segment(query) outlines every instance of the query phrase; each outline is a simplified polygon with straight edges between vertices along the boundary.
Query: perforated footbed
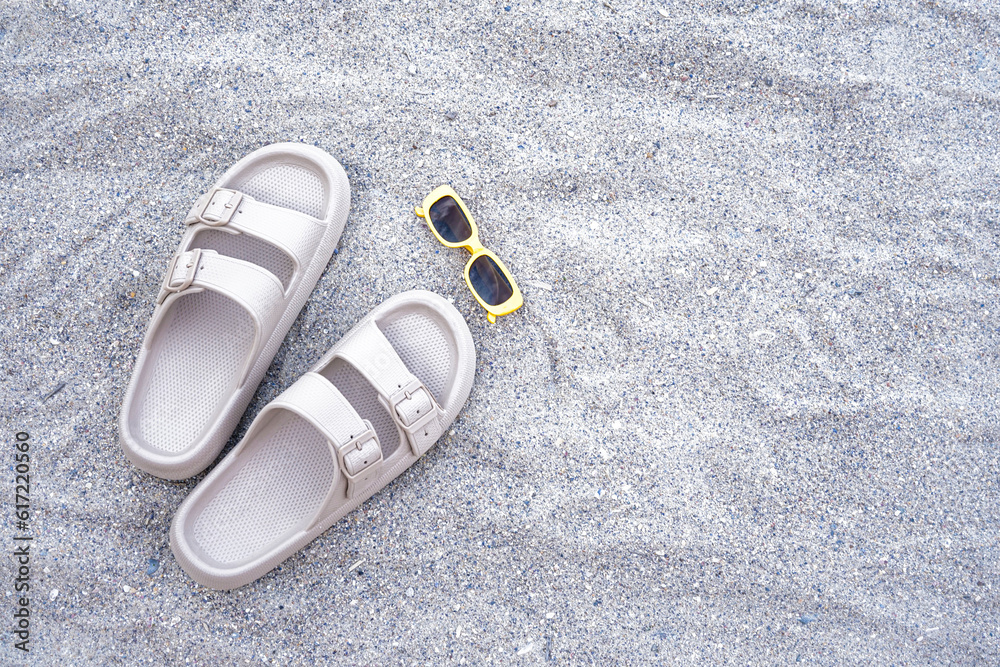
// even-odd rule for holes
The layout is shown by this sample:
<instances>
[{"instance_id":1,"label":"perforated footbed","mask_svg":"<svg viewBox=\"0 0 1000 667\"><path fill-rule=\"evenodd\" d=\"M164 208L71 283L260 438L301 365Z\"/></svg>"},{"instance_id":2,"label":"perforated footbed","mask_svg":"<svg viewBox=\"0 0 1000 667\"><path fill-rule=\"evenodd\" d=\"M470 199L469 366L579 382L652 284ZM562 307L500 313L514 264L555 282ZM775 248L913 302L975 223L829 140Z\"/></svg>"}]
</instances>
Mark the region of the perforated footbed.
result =
<instances>
[{"instance_id":1,"label":"perforated footbed","mask_svg":"<svg viewBox=\"0 0 1000 667\"><path fill-rule=\"evenodd\" d=\"M326 440L313 426L294 413L279 411L265 433L244 465L215 498L211 500L196 519L193 528L193 537L206 556L220 564L239 563L265 550L312 517L321 505L332 484L335 463Z\"/></svg>"},{"instance_id":2,"label":"perforated footbed","mask_svg":"<svg viewBox=\"0 0 1000 667\"><path fill-rule=\"evenodd\" d=\"M249 460L194 520L192 539L207 557L221 564L237 564L266 552L318 512L333 482L335 461L323 435L299 416L282 411L282 425L264 435L265 441L244 454ZM381 326L383 332L408 368L441 400L457 360L446 336L432 319L420 313L408 313ZM336 359L320 372L337 387L362 418L370 420L382 446L383 458L387 459L402 444L393 421L378 399L376 391L359 372L342 360Z\"/></svg>"},{"instance_id":3,"label":"perforated footbed","mask_svg":"<svg viewBox=\"0 0 1000 667\"><path fill-rule=\"evenodd\" d=\"M204 291L183 296L174 303L168 320L163 323L162 342L143 396L139 403L138 434L151 448L168 453L180 452L196 440L212 416L227 396L253 345L253 324L250 316L239 304L218 293Z\"/></svg>"},{"instance_id":4,"label":"perforated footbed","mask_svg":"<svg viewBox=\"0 0 1000 667\"><path fill-rule=\"evenodd\" d=\"M173 316L161 323L153 353L147 361L151 368L149 379L139 393L136 434L149 448L160 453L179 454L194 444L207 427L222 402L229 397L252 347L253 323L248 313L234 301L217 293L206 291L181 295L172 306ZM235 186L261 202L293 209L323 219L327 195L321 179L315 172L296 164L276 164L255 174L245 182ZM292 260L281 250L262 240L243 234L235 235L216 230L204 230L194 238L191 245L255 263L272 272L287 288L293 272Z\"/></svg>"},{"instance_id":5,"label":"perforated footbed","mask_svg":"<svg viewBox=\"0 0 1000 667\"><path fill-rule=\"evenodd\" d=\"M256 264L265 268L277 277L287 291L294 272L294 264L291 258L280 249L261 239L243 234L232 234L217 230L210 229L199 232L193 240L190 247L215 250L220 254L229 256Z\"/></svg>"},{"instance_id":6,"label":"perforated footbed","mask_svg":"<svg viewBox=\"0 0 1000 667\"><path fill-rule=\"evenodd\" d=\"M293 209L316 218L323 218L325 207L326 193L321 180L317 174L301 166L292 164L280 164L269 168L253 176L245 182L237 186L240 191L258 200L274 205Z\"/></svg>"},{"instance_id":7,"label":"perforated footbed","mask_svg":"<svg viewBox=\"0 0 1000 667\"><path fill-rule=\"evenodd\" d=\"M423 382L440 403L450 376L453 364L452 351L446 337L439 326L429 316L419 313L411 313L379 326L386 338L396 351L410 372Z\"/></svg>"}]
</instances>

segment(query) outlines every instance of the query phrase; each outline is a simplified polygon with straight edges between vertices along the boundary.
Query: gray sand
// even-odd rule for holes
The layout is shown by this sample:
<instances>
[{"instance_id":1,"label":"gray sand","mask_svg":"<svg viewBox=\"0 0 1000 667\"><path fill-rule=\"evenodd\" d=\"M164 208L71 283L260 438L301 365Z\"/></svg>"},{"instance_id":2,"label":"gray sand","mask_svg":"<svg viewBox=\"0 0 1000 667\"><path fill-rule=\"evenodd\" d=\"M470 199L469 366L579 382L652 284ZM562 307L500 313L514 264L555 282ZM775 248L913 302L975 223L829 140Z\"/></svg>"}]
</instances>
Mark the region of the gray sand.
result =
<instances>
[{"instance_id":1,"label":"gray sand","mask_svg":"<svg viewBox=\"0 0 1000 667\"><path fill-rule=\"evenodd\" d=\"M25 2L0 4L0 304L1 409L7 478L2 553L13 550L13 437L20 429L32 435L32 664L39 664L711 664L996 664L1000 659L998 456L1000 11L993 2L818 3L554 1L530 2ZM371 308L402 289L427 288L451 298L470 323L479 353L476 385L450 436L366 505L262 580L232 593L196 586L178 567L168 547L169 519L198 479L167 483L130 467L117 444L116 414L165 269L189 206L230 164L263 144L289 140L319 145L346 165L355 202L339 250L286 340L229 446L235 445L253 417ZM490 326L460 279L466 254L439 246L411 210L431 188L445 181L466 197L487 245L510 265L525 292L526 307ZM4 601L2 663L21 661L11 635L13 560L0 556Z\"/></svg>"}]
</instances>

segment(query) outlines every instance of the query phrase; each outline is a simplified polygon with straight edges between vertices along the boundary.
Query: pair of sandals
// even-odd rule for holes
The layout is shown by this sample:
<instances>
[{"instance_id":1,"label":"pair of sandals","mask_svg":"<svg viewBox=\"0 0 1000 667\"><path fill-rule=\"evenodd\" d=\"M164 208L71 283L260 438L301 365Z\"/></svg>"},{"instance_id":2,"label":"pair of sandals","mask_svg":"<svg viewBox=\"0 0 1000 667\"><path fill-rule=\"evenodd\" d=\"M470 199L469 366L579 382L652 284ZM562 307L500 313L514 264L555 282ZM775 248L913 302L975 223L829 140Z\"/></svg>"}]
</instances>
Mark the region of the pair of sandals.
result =
<instances>
[{"instance_id":1,"label":"pair of sandals","mask_svg":"<svg viewBox=\"0 0 1000 667\"><path fill-rule=\"evenodd\" d=\"M458 311L442 297L427 291L408 291L388 299L355 325L314 367L260 411L243 438L183 502L172 521L169 543L180 565L197 582L215 589L232 589L254 581L291 556L413 464L444 433L470 395L476 353L468 326ZM345 225L351 193L342 166L322 149L287 142L261 148L238 162L190 209L179 251L171 261L123 402L119 426L121 444L128 460L148 473L167 479L184 479L202 471L221 453L290 327L328 263Z\"/></svg>"}]
</instances>

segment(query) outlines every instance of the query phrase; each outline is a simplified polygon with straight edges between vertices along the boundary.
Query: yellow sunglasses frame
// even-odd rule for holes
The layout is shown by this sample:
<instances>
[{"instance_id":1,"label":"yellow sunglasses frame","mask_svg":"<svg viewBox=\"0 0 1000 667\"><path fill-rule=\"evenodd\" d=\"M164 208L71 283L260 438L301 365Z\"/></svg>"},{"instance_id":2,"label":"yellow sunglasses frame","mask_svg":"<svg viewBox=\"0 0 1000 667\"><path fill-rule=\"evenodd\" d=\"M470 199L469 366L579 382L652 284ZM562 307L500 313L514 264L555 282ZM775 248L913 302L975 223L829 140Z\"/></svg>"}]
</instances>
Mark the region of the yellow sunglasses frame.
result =
<instances>
[{"instance_id":1,"label":"yellow sunglasses frame","mask_svg":"<svg viewBox=\"0 0 1000 667\"><path fill-rule=\"evenodd\" d=\"M479 240L478 227L465 203L450 185L441 185L433 190L423 201L422 206L414 208L415 215L425 219L427 226L440 243L450 248L466 248L472 255L465 267L464 276L467 286L474 297L487 312L487 318L490 323L496 323L496 317L512 313L523 305L523 296L506 265L491 251L485 248ZM485 302L472 286L469 276L472 264L480 257L486 255L498 266L511 286L513 294L507 301L494 306ZM430 219L429 214L432 205L444 197L450 197L454 199L470 224L472 235L463 242L448 242L439 233Z\"/></svg>"}]
</instances>

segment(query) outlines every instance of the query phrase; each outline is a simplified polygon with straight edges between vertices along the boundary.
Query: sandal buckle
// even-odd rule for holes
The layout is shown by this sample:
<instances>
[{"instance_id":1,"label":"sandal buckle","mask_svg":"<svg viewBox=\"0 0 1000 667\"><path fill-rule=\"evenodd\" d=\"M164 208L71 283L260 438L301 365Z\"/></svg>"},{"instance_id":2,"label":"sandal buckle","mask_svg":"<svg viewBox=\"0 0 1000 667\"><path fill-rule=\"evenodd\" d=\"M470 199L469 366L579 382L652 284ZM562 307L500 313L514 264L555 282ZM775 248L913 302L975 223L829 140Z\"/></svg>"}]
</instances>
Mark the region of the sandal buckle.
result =
<instances>
[{"instance_id":1,"label":"sandal buckle","mask_svg":"<svg viewBox=\"0 0 1000 667\"><path fill-rule=\"evenodd\" d=\"M177 263L183 253L175 254L170 261L160 292L156 300L157 304L162 304L169 294L182 292L191 286L200 263L202 251L201 247L191 251L190 259L185 268L187 269L186 276L180 285L175 286L172 284L174 271L176 270Z\"/></svg>"},{"instance_id":2,"label":"sandal buckle","mask_svg":"<svg viewBox=\"0 0 1000 667\"><path fill-rule=\"evenodd\" d=\"M335 447L339 466L347 481L347 498L352 498L357 490L364 487L376 477L381 465L383 458L380 444L371 423L367 420L362 420L367 428L361 433L353 437L345 444L339 447ZM373 444L375 451L369 451L365 456L364 451L372 449L366 446L369 442ZM361 458L363 467L358 468L354 463ZM355 468L354 474L349 470Z\"/></svg>"},{"instance_id":3,"label":"sandal buckle","mask_svg":"<svg viewBox=\"0 0 1000 667\"><path fill-rule=\"evenodd\" d=\"M188 224L199 222L208 226L215 227L223 226L229 223L242 201L244 195L237 190L215 187L203 196L204 204L200 206L196 206L188 220Z\"/></svg>"},{"instance_id":4,"label":"sandal buckle","mask_svg":"<svg viewBox=\"0 0 1000 667\"><path fill-rule=\"evenodd\" d=\"M438 417L441 412L432 394L418 379L414 379L390 395L386 406L394 422L407 435L413 454L419 457L427 450L417 446L417 436L425 427ZM422 415L410 424L405 424L398 408L403 401L409 400L420 391L424 392L429 399L430 407L426 415Z\"/></svg>"}]
</instances>

